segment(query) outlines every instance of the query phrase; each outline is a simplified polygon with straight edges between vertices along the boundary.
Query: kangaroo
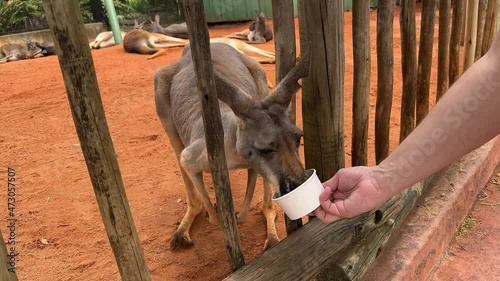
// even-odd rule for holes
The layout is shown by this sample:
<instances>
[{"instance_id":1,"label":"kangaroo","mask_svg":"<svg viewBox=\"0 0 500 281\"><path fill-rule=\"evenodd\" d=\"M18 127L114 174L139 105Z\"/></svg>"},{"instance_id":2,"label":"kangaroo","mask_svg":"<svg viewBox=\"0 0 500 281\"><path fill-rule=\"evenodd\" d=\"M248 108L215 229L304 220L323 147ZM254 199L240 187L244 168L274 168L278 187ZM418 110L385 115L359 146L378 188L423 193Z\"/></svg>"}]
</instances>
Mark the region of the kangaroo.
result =
<instances>
[{"instance_id":1,"label":"kangaroo","mask_svg":"<svg viewBox=\"0 0 500 281\"><path fill-rule=\"evenodd\" d=\"M36 46L34 42L30 39L24 41L26 45L17 44L13 43L4 45L0 47L0 63L5 63L7 62L20 60L33 58L41 56L42 50Z\"/></svg>"},{"instance_id":2,"label":"kangaroo","mask_svg":"<svg viewBox=\"0 0 500 281\"><path fill-rule=\"evenodd\" d=\"M54 44L54 43L45 42L41 43L37 42L34 42L36 46L42 50L41 54L44 56L57 55L56 48Z\"/></svg>"},{"instance_id":3,"label":"kangaroo","mask_svg":"<svg viewBox=\"0 0 500 281\"><path fill-rule=\"evenodd\" d=\"M266 24L265 20L265 16L263 12L259 13L256 11L257 17L252 23L248 29L228 35L227 37L237 39L246 40L250 43L255 44L265 43L273 39L273 34L271 28Z\"/></svg>"},{"instance_id":4,"label":"kangaroo","mask_svg":"<svg viewBox=\"0 0 500 281\"><path fill-rule=\"evenodd\" d=\"M238 222L243 222L249 210L258 173L264 178L263 212L267 222L267 238L264 246L264 250L276 244L279 240L275 226L276 211L271 199L272 194L271 183L283 190L291 190L300 185L306 178L305 170L299 158L298 149L302 135L301 130L291 122L287 114L288 105L300 87L297 80L308 75L310 62L310 56L308 51L270 95L267 88L265 71L258 62L242 54L227 44L211 43L211 52L214 74L224 133L224 143L228 169L247 168L248 172L247 190L242 210L237 216ZM157 114L167 134L174 149L184 182L187 196L187 210L180 224L170 240L171 249L187 247L193 244L189 234L190 228L195 218L204 208L208 213L210 223L219 224L218 217L204 186L202 172L210 172L202 115L202 109L196 86L196 79L189 46L185 46L181 59L158 69L155 74L155 101Z\"/></svg>"},{"instance_id":5,"label":"kangaroo","mask_svg":"<svg viewBox=\"0 0 500 281\"><path fill-rule=\"evenodd\" d=\"M92 49L98 49L102 48L116 45L115 39L112 31L106 31L98 34L98 35L93 41L89 43L89 47ZM133 29L142 29L145 23L145 22L139 24L137 20L134 20L134 24ZM121 31L120 34L122 39L122 41L127 33L127 32Z\"/></svg>"},{"instance_id":6,"label":"kangaroo","mask_svg":"<svg viewBox=\"0 0 500 281\"><path fill-rule=\"evenodd\" d=\"M158 33L178 38L187 39L189 39L189 36L187 26L185 22L178 24L173 24L165 28L163 28L160 24L160 16L157 14L155 17L155 22L148 18L148 22L151 24L153 33Z\"/></svg>"},{"instance_id":7,"label":"kangaroo","mask_svg":"<svg viewBox=\"0 0 500 281\"><path fill-rule=\"evenodd\" d=\"M185 46L188 42L188 40L181 39L157 33L151 33L147 31L140 29L135 29L128 32L125 36L123 41L123 45L126 52L131 53L148 54L152 55L146 59L152 59L166 52L165 48L181 46ZM175 43L160 43L163 42L169 42L167 41L177 42Z\"/></svg>"},{"instance_id":8,"label":"kangaroo","mask_svg":"<svg viewBox=\"0 0 500 281\"><path fill-rule=\"evenodd\" d=\"M98 49L102 48L116 45L112 31L106 31L98 34L98 35L93 41L89 43L89 47L92 49ZM121 35L122 39L123 39L127 32L121 31Z\"/></svg>"}]
</instances>

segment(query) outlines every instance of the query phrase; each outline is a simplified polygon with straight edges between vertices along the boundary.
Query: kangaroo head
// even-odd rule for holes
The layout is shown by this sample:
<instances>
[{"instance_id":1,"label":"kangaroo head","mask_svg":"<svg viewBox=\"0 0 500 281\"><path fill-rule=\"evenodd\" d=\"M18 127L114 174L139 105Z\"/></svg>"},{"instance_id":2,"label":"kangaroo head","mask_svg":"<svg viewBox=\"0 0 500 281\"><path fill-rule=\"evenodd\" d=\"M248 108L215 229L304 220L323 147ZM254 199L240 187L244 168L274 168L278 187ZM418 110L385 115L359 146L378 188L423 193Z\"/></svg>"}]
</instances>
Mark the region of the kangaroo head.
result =
<instances>
[{"instance_id":1,"label":"kangaroo head","mask_svg":"<svg viewBox=\"0 0 500 281\"><path fill-rule=\"evenodd\" d=\"M266 29L265 16L263 12L260 12L260 13L256 11L256 14L257 16L255 20L253 20L249 28L250 31L255 31L260 33L264 33L265 29Z\"/></svg>"},{"instance_id":2,"label":"kangaroo head","mask_svg":"<svg viewBox=\"0 0 500 281\"><path fill-rule=\"evenodd\" d=\"M301 184L306 178L305 170L300 160L298 149L302 135L301 130L291 122L287 114L288 105L300 87L297 80L308 75L309 67L309 51L279 84L273 92L262 100L255 100L239 88L232 86L219 75L215 75L219 98L231 108L237 117L237 127L236 150L249 164L253 168L267 180L280 188L280 192L289 192Z\"/></svg>"},{"instance_id":3,"label":"kangaroo head","mask_svg":"<svg viewBox=\"0 0 500 281\"><path fill-rule=\"evenodd\" d=\"M146 21L139 24L137 20L138 19L134 19L134 25L133 29L143 29L144 24L148 23L147 22L147 19Z\"/></svg>"},{"instance_id":4,"label":"kangaroo head","mask_svg":"<svg viewBox=\"0 0 500 281\"><path fill-rule=\"evenodd\" d=\"M28 58L32 58L37 55L41 53L43 50L38 46L37 42L33 41L32 38L28 38L30 39L23 39L24 43L25 42L27 50L27 56Z\"/></svg>"}]
</instances>

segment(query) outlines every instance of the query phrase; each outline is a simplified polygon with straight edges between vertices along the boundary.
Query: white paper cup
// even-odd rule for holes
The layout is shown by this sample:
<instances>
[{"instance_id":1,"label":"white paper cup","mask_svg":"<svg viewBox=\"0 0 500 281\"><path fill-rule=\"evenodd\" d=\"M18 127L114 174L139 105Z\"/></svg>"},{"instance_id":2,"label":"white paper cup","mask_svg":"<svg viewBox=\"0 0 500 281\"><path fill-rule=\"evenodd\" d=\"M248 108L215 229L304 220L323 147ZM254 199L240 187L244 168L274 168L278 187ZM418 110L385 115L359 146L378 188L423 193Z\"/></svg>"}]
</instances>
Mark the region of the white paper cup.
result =
<instances>
[{"instance_id":1,"label":"white paper cup","mask_svg":"<svg viewBox=\"0 0 500 281\"><path fill-rule=\"evenodd\" d=\"M324 190L321 182L317 176L315 168L306 170L306 175L310 177L305 182L295 189L283 196L279 197L279 191L273 195L272 200L277 203L291 220L296 220L312 212L320 205L319 196Z\"/></svg>"}]
</instances>

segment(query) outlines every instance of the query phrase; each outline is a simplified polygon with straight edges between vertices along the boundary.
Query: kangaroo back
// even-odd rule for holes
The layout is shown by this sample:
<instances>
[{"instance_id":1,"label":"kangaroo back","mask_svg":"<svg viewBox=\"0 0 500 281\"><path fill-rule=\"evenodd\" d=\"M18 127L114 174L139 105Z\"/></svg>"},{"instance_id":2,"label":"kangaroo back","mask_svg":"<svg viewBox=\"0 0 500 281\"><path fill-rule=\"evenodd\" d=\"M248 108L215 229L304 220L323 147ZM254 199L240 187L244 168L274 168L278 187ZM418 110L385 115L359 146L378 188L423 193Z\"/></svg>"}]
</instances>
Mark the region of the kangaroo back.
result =
<instances>
[{"instance_id":1,"label":"kangaroo back","mask_svg":"<svg viewBox=\"0 0 500 281\"><path fill-rule=\"evenodd\" d=\"M148 42L152 34L144 30L140 29L133 29L128 32L124 37L123 44L125 52L131 53L148 54L153 54L158 51Z\"/></svg>"}]
</instances>

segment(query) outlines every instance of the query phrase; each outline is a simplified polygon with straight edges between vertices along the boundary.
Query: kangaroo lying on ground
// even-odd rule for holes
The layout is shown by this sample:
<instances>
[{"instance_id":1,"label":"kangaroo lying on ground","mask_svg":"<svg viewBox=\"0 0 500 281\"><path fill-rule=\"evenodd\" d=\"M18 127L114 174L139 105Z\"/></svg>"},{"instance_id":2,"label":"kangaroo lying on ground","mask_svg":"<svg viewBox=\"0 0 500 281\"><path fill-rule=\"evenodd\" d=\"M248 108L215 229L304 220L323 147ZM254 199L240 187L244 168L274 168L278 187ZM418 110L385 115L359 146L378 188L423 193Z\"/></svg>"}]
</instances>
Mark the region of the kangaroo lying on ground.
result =
<instances>
[{"instance_id":1,"label":"kangaroo lying on ground","mask_svg":"<svg viewBox=\"0 0 500 281\"><path fill-rule=\"evenodd\" d=\"M89 45L91 49L98 49L102 48L116 45L115 39L112 31L106 31L98 34L98 36L93 40L95 41L90 42ZM134 24L133 29L142 29L145 23L145 22L139 24L137 20L134 20ZM122 41L127 33L127 32L121 31L121 35Z\"/></svg>"},{"instance_id":2,"label":"kangaroo lying on ground","mask_svg":"<svg viewBox=\"0 0 500 281\"><path fill-rule=\"evenodd\" d=\"M155 17L155 21L152 21L152 20L148 18L147 22L152 25L152 32L154 33L158 33L178 38L187 39L189 39L189 36L187 26L185 22L178 24L173 24L165 28L163 28L160 24L160 16L157 14Z\"/></svg>"},{"instance_id":3,"label":"kangaroo lying on ground","mask_svg":"<svg viewBox=\"0 0 500 281\"><path fill-rule=\"evenodd\" d=\"M41 43L37 42L34 42L36 46L42 50L41 54L44 56L57 55L56 48L54 44L55 43L45 42Z\"/></svg>"},{"instance_id":4,"label":"kangaroo lying on ground","mask_svg":"<svg viewBox=\"0 0 500 281\"><path fill-rule=\"evenodd\" d=\"M188 42L187 40L173 37L162 34L156 33L151 33L147 31L140 29L133 29L126 34L123 40L123 45L126 52L131 53L148 54L152 55L146 59L152 59L166 52L165 48L181 46L185 46ZM161 43L164 42L169 42L169 41L177 43Z\"/></svg>"},{"instance_id":5,"label":"kangaroo lying on ground","mask_svg":"<svg viewBox=\"0 0 500 281\"><path fill-rule=\"evenodd\" d=\"M265 71L259 63L225 44L212 43L211 52L217 94L220 101L220 108L225 140L225 152L228 169L247 168L248 172L247 190L242 211L237 216L239 222L243 222L248 213L258 173L264 178L263 212L267 222L267 238L263 249L271 247L279 241L275 226L276 213L271 198L272 194L271 183L281 189L293 189L302 183L306 177L305 170L299 158L298 149L302 134L301 130L291 122L287 114L288 105L300 87L297 80L308 75L310 56L308 51L270 95L267 88ZM181 59L158 69L155 74L155 100L157 113L174 149L184 182L187 195L187 212L170 240L170 247L174 249L192 245L189 231L196 216L204 209L208 212L210 222L218 225L218 217L204 186L202 172L210 172L202 115L202 110L196 85L196 79L189 46L183 50Z\"/></svg>"},{"instance_id":6,"label":"kangaroo lying on ground","mask_svg":"<svg viewBox=\"0 0 500 281\"><path fill-rule=\"evenodd\" d=\"M257 17L252 23L249 28L242 31L231 34L226 37L244 40L248 40L248 42L256 44L261 43L265 43L273 39L273 34L271 28L266 24L265 20L265 16L263 12L259 13L257 11Z\"/></svg>"},{"instance_id":7,"label":"kangaroo lying on ground","mask_svg":"<svg viewBox=\"0 0 500 281\"><path fill-rule=\"evenodd\" d=\"M41 56L42 49L38 48L34 42L30 39L26 40L22 40L27 44L25 46L18 44L13 43L4 45L0 47L0 63L4 63L12 61L27 59L33 58Z\"/></svg>"},{"instance_id":8,"label":"kangaroo lying on ground","mask_svg":"<svg viewBox=\"0 0 500 281\"><path fill-rule=\"evenodd\" d=\"M98 49L102 48L116 45L112 31L106 31L98 34L98 36L93 40L95 41L90 42L89 45L91 49ZM122 40L127 32L121 31L121 34Z\"/></svg>"}]
</instances>

